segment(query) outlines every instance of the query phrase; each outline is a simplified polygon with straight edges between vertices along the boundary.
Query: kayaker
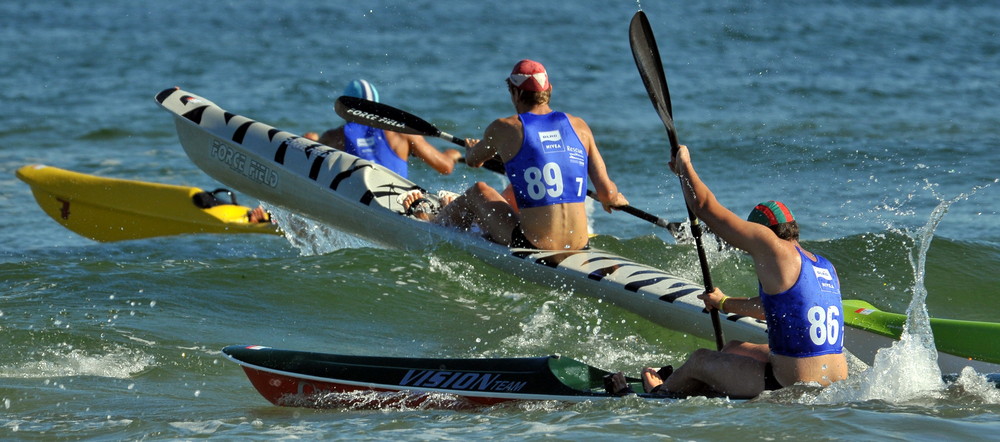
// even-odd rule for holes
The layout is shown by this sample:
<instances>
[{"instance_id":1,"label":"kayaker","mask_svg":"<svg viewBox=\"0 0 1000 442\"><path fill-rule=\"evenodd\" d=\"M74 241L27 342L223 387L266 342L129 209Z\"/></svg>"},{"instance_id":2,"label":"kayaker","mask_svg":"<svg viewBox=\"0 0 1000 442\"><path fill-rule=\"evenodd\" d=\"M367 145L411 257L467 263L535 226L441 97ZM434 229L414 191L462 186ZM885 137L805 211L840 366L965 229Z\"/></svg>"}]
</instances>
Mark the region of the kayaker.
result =
<instances>
[{"instance_id":1,"label":"kayaker","mask_svg":"<svg viewBox=\"0 0 1000 442\"><path fill-rule=\"evenodd\" d=\"M487 127L483 136L466 150L466 163L472 167L481 167L487 160L498 158L504 163L520 212L516 212L500 193L485 183L477 182L462 195L443 208L435 221L466 228L475 222L494 242L513 247L562 250L577 250L587 247L589 236L585 202L589 179L593 181L598 198L607 212L629 203L610 179L590 128L581 118L552 110L549 104L552 88L543 64L530 60L520 60L506 80L511 100L518 114L496 120Z\"/></svg>"},{"instance_id":2,"label":"kayaker","mask_svg":"<svg viewBox=\"0 0 1000 442\"><path fill-rule=\"evenodd\" d=\"M411 154L421 159L441 174L451 174L462 153L454 149L448 149L442 152L428 142L421 135L405 134L378 129L348 121L345 125L325 131L317 140L322 144L342 150L354 155L380 164L392 170L404 178L408 177L408 160ZM361 79L351 81L346 87L342 95L360 98L378 102L379 94L375 87L368 81Z\"/></svg>"},{"instance_id":3,"label":"kayaker","mask_svg":"<svg viewBox=\"0 0 1000 442\"><path fill-rule=\"evenodd\" d=\"M843 317L840 284L835 268L828 260L802 248L799 242L799 227L791 211L782 202L768 201L757 204L745 220L723 206L696 173L686 146L680 146L670 166L681 179L687 204L698 218L726 242L749 253L752 258L759 283L759 295L751 298L728 297L719 289L699 295L708 307L727 313L752 317L767 321L768 344L755 344L732 340L720 351L697 349L684 364L664 379L653 369L647 367L642 374L646 391L683 395L719 394L740 398L752 398L767 390L775 390L797 383L812 383L824 386L848 378L848 368L843 349ZM625 379L619 374L613 379L617 387L622 387Z\"/></svg>"}]
</instances>

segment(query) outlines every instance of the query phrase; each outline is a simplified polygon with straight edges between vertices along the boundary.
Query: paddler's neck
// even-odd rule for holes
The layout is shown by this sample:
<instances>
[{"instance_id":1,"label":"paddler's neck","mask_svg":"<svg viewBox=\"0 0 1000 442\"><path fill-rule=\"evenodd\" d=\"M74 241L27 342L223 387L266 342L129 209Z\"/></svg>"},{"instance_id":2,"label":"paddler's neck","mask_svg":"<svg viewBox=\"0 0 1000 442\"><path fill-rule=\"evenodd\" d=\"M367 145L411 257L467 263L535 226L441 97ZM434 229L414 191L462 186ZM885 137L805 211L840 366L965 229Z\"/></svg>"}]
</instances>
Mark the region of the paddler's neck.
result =
<instances>
[{"instance_id":1,"label":"paddler's neck","mask_svg":"<svg viewBox=\"0 0 1000 442\"><path fill-rule=\"evenodd\" d=\"M548 103L540 104L531 104L525 103L520 100L520 90L509 86L509 90L511 94L511 100L515 107L517 114L530 113L540 115L551 113L552 111Z\"/></svg>"},{"instance_id":2,"label":"paddler's neck","mask_svg":"<svg viewBox=\"0 0 1000 442\"><path fill-rule=\"evenodd\" d=\"M518 114L526 113L530 113L534 114L541 115L547 114L552 112L552 110L548 104L532 105L527 105L519 102L515 102L515 107Z\"/></svg>"}]
</instances>

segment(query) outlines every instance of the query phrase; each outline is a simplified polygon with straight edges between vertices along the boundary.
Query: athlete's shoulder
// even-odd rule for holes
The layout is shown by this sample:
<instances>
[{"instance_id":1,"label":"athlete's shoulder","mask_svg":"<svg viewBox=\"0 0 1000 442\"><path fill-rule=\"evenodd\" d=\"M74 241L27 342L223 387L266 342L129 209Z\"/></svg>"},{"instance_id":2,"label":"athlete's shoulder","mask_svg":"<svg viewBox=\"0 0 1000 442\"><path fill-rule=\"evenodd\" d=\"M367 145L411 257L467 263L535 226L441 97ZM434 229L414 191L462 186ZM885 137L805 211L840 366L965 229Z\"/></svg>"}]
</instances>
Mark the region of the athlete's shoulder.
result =
<instances>
[{"instance_id":1,"label":"athlete's shoulder","mask_svg":"<svg viewBox=\"0 0 1000 442\"><path fill-rule=\"evenodd\" d=\"M506 126L520 128L523 124L518 114L505 117L499 118L495 120L491 123L491 126L495 125L498 126Z\"/></svg>"},{"instance_id":2,"label":"athlete's shoulder","mask_svg":"<svg viewBox=\"0 0 1000 442\"><path fill-rule=\"evenodd\" d=\"M594 140L592 131L586 121L579 117L574 116L568 113L564 113L577 135L584 143L588 144Z\"/></svg>"},{"instance_id":3,"label":"athlete's shoulder","mask_svg":"<svg viewBox=\"0 0 1000 442\"><path fill-rule=\"evenodd\" d=\"M517 115L507 117L499 118L493 121L486 129L486 133L492 136L503 135L511 136L520 134L523 129L523 124Z\"/></svg>"}]
</instances>

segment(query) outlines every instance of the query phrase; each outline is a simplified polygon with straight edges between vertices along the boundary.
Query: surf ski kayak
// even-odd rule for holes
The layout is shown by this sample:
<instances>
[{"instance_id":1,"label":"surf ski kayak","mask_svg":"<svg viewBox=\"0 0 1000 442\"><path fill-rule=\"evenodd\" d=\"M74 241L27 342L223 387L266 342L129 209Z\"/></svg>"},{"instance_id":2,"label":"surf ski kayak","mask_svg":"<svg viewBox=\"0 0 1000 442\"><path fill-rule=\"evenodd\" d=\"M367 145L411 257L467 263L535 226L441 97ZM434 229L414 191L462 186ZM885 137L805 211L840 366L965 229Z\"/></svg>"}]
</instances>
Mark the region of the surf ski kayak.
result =
<instances>
[{"instance_id":1,"label":"surf ski kayak","mask_svg":"<svg viewBox=\"0 0 1000 442\"><path fill-rule=\"evenodd\" d=\"M623 396L607 393L604 380L611 372L559 355L513 358L422 358L345 355L277 349L258 345L232 345L221 349L225 358L240 365L253 386L265 399L277 406L324 408L435 408L458 409L490 406L513 401L547 401L578 402L614 399ZM627 377L631 393L641 398L655 400L673 400L681 397L643 393L641 379ZM988 380L999 388L996 375Z\"/></svg>"},{"instance_id":2,"label":"surf ski kayak","mask_svg":"<svg viewBox=\"0 0 1000 442\"><path fill-rule=\"evenodd\" d=\"M199 188L103 177L71 171L55 167L35 164L23 166L16 171L16 176L29 185L35 199L44 212L61 225L82 236L98 241L107 242L183 234L208 233L278 233L276 224L249 222L247 215L250 208L237 205L233 194L224 188L210 193ZM218 196L227 193L228 200L219 201Z\"/></svg>"},{"instance_id":3,"label":"surf ski kayak","mask_svg":"<svg viewBox=\"0 0 1000 442\"><path fill-rule=\"evenodd\" d=\"M1000 323L931 318L930 324L938 354L938 361L943 373L959 373L962 367L971 366L981 373L1000 373ZM874 355L881 347L883 338L899 339L907 319L906 315L882 311L866 301L858 300L843 300L845 324L849 325L852 334L858 335L852 342L851 352Z\"/></svg>"},{"instance_id":4,"label":"surf ski kayak","mask_svg":"<svg viewBox=\"0 0 1000 442\"><path fill-rule=\"evenodd\" d=\"M538 401L549 400L573 402L619 398L604 391L604 377L612 373L570 358L558 356L515 358L411 358L343 355L274 349L256 345L234 345L225 347L222 352L225 357L241 366L253 385L263 397L275 405L323 408L368 408L407 407L462 408L488 406L511 401ZM641 380L628 377L633 391L642 392ZM638 393L640 397L664 400L671 397Z\"/></svg>"},{"instance_id":5,"label":"surf ski kayak","mask_svg":"<svg viewBox=\"0 0 1000 442\"><path fill-rule=\"evenodd\" d=\"M194 163L209 175L224 184L256 198L390 248L423 251L443 243L448 243L501 270L538 284L600 299L641 316L660 326L710 340L715 338L708 311L696 296L704 290L701 286L658 269L597 249L573 251L550 251L510 248L493 243L477 235L433 224L405 215L400 196L412 190L427 190L379 165L243 116L228 112L207 99L175 87L158 93L154 99L173 116L181 145ZM890 346L897 338L862 328L867 322L847 322L850 326L845 332L845 347L867 364L871 364L877 349ZM723 314L722 327L726 339L762 343L768 341L764 321L738 315ZM951 355L942 352L938 362L945 373L957 373L968 364L982 372L1000 372L999 360L970 360L971 355ZM438 196L430 192L425 196L433 205L438 204Z\"/></svg>"}]
</instances>

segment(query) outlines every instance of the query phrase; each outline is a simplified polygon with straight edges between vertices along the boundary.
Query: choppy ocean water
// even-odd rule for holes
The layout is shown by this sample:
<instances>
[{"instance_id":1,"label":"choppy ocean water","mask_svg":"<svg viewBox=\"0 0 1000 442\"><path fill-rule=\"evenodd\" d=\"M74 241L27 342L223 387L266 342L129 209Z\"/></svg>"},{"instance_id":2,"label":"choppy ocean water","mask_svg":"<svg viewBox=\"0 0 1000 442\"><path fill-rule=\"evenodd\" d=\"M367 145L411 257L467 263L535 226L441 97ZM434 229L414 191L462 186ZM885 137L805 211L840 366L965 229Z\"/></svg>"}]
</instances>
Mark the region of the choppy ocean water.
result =
<instances>
[{"instance_id":1,"label":"choppy ocean water","mask_svg":"<svg viewBox=\"0 0 1000 442\"><path fill-rule=\"evenodd\" d=\"M296 133L339 125L330 103L349 79L365 76L379 87L384 102L412 111L458 136L478 136L491 119L511 113L502 78L516 60L529 57L546 63L555 87L553 105L589 120L615 182L635 206L678 222L685 216L676 183L666 169L666 139L632 62L626 33L636 2L369 2L342 4L237 2L149 4L113 1L96 4L44 1L2 5L0 164L0 271L6 284L0 296L0 430L5 438L367 438L371 439L672 437L685 439L748 438L980 438L997 431L998 396L971 376L931 391L913 391L914 381L880 392L874 376L847 393L793 392L746 403L697 399L666 403L536 404L462 412L427 410L317 410L274 407L258 396L237 367L221 358L219 348L236 342L343 353L409 356L515 356L562 353L605 368L637 369L647 364L676 363L705 342L656 327L628 312L574 294L528 284L447 248L420 255L387 250L324 228L307 238L202 235L101 244L74 235L44 216L13 171L25 164L42 163L86 173L212 188L217 184L194 166L179 147L170 117L153 103L153 94L175 85L207 97L227 109ZM905 312L914 296L924 296L931 316L997 322L1000 308L986 300L996 292L1000 253L995 150L999 136L1000 7L974 2L812 4L808 2L670 4L642 3L651 20L666 69L680 141L691 146L698 169L723 202L739 212L762 199L783 199L802 220L806 245L836 262L847 297L864 299L886 310ZM596 245L696 280L699 273L692 251L650 225L623 214L595 214ZM714 281L730 293L754 290L745 256L712 254ZM411 175L425 186L461 189L474 181L495 179L481 171L461 170L445 178L416 163ZM942 201L952 201L933 232L921 231ZM926 274L916 271L907 257L926 256ZM905 366L920 355L895 354L894 363ZM925 256L917 247L932 234Z\"/></svg>"}]
</instances>

